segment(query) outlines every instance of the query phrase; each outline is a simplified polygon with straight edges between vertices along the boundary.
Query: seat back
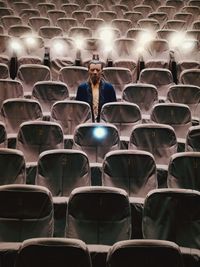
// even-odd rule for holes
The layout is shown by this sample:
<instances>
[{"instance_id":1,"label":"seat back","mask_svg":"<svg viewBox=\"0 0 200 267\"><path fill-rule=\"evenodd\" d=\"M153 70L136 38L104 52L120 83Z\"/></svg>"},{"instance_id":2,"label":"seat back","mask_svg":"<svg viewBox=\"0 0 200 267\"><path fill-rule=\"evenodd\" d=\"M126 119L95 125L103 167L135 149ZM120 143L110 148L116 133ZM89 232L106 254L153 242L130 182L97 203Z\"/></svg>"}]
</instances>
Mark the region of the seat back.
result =
<instances>
[{"instance_id":1,"label":"seat back","mask_svg":"<svg viewBox=\"0 0 200 267\"><path fill-rule=\"evenodd\" d=\"M194 248L199 248L200 242L198 235L200 224L200 192L198 191L187 189L172 189L167 188L163 189L157 189L150 191L146 198L144 205L142 226L143 230L143 235L145 239L156 239L167 240L175 242L181 247Z\"/></svg>"},{"instance_id":2,"label":"seat back","mask_svg":"<svg viewBox=\"0 0 200 267\"><path fill-rule=\"evenodd\" d=\"M133 84L125 86L125 87L122 93L122 99L129 102L134 103L138 105L140 109L142 114L150 114L150 111L153 105L158 102L158 93L156 88L154 85L146 84L142 84L137 83Z\"/></svg>"},{"instance_id":3,"label":"seat back","mask_svg":"<svg viewBox=\"0 0 200 267\"><path fill-rule=\"evenodd\" d=\"M190 126L191 128L192 124L191 112L188 106L184 104L174 103L160 103L153 106L150 117L151 121L157 123L171 125L175 131L177 139L178 138L183 138L185 139L189 128Z\"/></svg>"},{"instance_id":4,"label":"seat back","mask_svg":"<svg viewBox=\"0 0 200 267\"><path fill-rule=\"evenodd\" d=\"M107 103L103 105L100 116L101 121L114 124L117 128L120 136L130 136L131 131L133 126L139 123L141 123L141 114L140 109L136 104L125 102L113 102L111 103Z\"/></svg>"},{"instance_id":5,"label":"seat back","mask_svg":"<svg viewBox=\"0 0 200 267\"><path fill-rule=\"evenodd\" d=\"M1 242L20 242L26 239L36 237L51 237L53 234L53 204L52 197L50 193L46 188L38 186L28 185L5 185L0 187L0 195L1 203L6 203L6 205L1 205L0 212L0 238Z\"/></svg>"},{"instance_id":6,"label":"seat back","mask_svg":"<svg viewBox=\"0 0 200 267\"><path fill-rule=\"evenodd\" d=\"M181 252L179 247L176 243L164 240L128 240L124 241L120 241L113 245L110 249L108 253L107 262L109 267L122 267L125 261L127 267L132 267L134 258L135 263L136 261L138 266L146 267L150 266L159 267L161 266L166 267L170 266L173 267L179 267L183 266L183 261Z\"/></svg>"},{"instance_id":7,"label":"seat back","mask_svg":"<svg viewBox=\"0 0 200 267\"><path fill-rule=\"evenodd\" d=\"M46 150L61 148L65 147L64 146L63 136L63 132L60 125L56 123L47 121L29 121L21 124L20 128L18 132L17 139L16 148L22 151L24 154L27 163L28 162L37 162L40 153Z\"/></svg>"},{"instance_id":8,"label":"seat back","mask_svg":"<svg viewBox=\"0 0 200 267\"><path fill-rule=\"evenodd\" d=\"M198 124L197 126L193 126L189 128L186 138L185 152L186 151L194 151L199 152L200 150L200 127Z\"/></svg>"},{"instance_id":9,"label":"seat back","mask_svg":"<svg viewBox=\"0 0 200 267\"><path fill-rule=\"evenodd\" d=\"M77 149L84 151L87 155L89 159L90 163L93 162L102 162L103 158L104 158L105 154L111 150L115 150L120 148L120 143L119 134L117 129L114 125L106 123L84 123L86 124L81 124L76 127L74 134L74 148Z\"/></svg>"},{"instance_id":10,"label":"seat back","mask_svg":"<svg viewBox=\"0 0 200 267\"><path fill-rule=\"evenodd\" d=\"M0 170L1 168L0 177L0 183L1 185L14 184L25 184L26 182L25 160L23 153L20 151L15 149L1 148L0 151Z\"/></svg>"},{"instance_id":11,"label":"seat back","mask_svg":"<svg viewBox=\"0 0 200 267\"><path fill-rule=\"evenodd\" d=\"M167 183L170 188L180 188L191 189L200 191L200 181L199 177L200 157L200 153L198 152L184 152L180 153L176 153L172 155L169 163Z\"/></svg>"},{"instance_id":12,"label":"seat back","mask_svg":"<svg viewBox=\"0 0 200 267\"><path fill-rule=\"evenodd\" d=\"M48 113L50 114L52 106L56 101L63 100L67 99L69 96L68 88L67 87L64 83L56 81L42 81L34 84L33 90L32 93L33 98L37 99L41 105L44 113Z\"/></svg>"},{"instance_id":13,"label":"seat back","mask_svg":"<svg viewBox=\"0 0 200 267\"><path fill-rule=\"evenodd\" d=\"M125 190L130 197L142 197L140 198L146 197L147 193L151 190L157 188L157 184L156 167L155 161L153 157L150 153L144 151L128 150L121 150L117 151L114 151L107 153L104 159L102 169L102 184L105 186L109 186L121 188Z\"/></svg>"},{"instance_id":14,"label":"seat back","mask_svg":"<svg viewBox=\"0 0 200 267\"><path fill-rule=\"evenodd\" d=\"M77 238L82 240L88 244L94 244L111 245L116 242L121 240L130 239L131 228L130 223L130 206L128 198L126 193L124 190L117 188L104 187L100 186L93 187L85 187L74 189L71 194L69 200L68 205L67 218L66 237L73 238Z\"/></svg>"},{"instance_id":15,"label":"seat back","mask_svg":"<svg viewBox=\"0 0 200 267\"><path fill-rule=\"evenodd\" d=\"M21 124L22 123L27 121L36 120L42 120L43 116L41 107L38 101L32 100L30 99L14 98L6 100L2 103L1 111L1 115L5 124L6 128L7 134L17 134L18 131Z\"/></svg>"},{"instance_id":16,"label":"seat back","mask_svg":"<svg viewBox=\"0 0 200 267\"><path fill-rule=\"evenodd\" d=\"M156 164L168 165L170 156L176 152L177 152L177 141L174 129L171 126L163 124L158 124L149 123L145 124L142 124L134 126L130 137L129 148L134 149L147 151L153 154Z\"/></svg>"},{"instance_id":17,"label":"seat back","mask_svg":"<svg viewBox=\"0 0 200 267\"><path fill-rule=\"evenodd\" d=\"M18 267L23 267L27 266L27 265L31 267L35 266L42 267L46 265L53 267L56 263L61 267L66 266L66 261L70 265L77 267L81 266L86 267L91 267L91 261L89 252L87 247L85 243L80 240L59 238L33 238L24 241L20 247L19 252L17 256L15 266Z\"/></svg>"},{"instance_id":18,"label":"seat back","mask_svg":"<svg viewBox=\"0 0 200 267\"><path fill-rule=\"evenodd\" d=\"M92 122L92 117L91 108L89 104L81 101L73 100L68 100L70 101L64 100L66 101L57 101L53 106L51 112L51 118L62 126L62 127L64 134L73 134L75 129L79 124L88 122Z\"/></svg>"},{"instance_id":19,"label":"seat back","mask_svg":"<svg viewBox=\"0 0 200 267\"><path fill-rule=\"evenodd\" d=\"M78 187L83 186L90 186L90 171L89 162L86 154L80 151L69 149L71 150L63 149L56 149L52 150L46 151L40 154L38 161L38 167L36 180L36 184L47 187L51 192L53 196L69 196L72 190Z\"/></svg>"}]
</instances>

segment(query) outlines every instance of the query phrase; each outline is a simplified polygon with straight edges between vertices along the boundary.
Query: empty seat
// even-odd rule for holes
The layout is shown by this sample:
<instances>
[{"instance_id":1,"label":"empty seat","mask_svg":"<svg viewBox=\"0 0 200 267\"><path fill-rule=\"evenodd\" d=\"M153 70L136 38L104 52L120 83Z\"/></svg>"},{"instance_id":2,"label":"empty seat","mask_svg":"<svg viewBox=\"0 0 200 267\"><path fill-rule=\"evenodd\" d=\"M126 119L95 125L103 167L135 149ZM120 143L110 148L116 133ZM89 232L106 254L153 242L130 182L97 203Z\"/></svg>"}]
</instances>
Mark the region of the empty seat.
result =
<instances>
[{"instance_id":1,"label":"empty seat","mask_svg":"<svg viewBox=\"0 0 200 267\"><path fill-rule=\"evenodd\" d=\"M100 4L92 3L91 4L87 4L85 5L85 9L86 11L90 11L91 12L93 17L96 17L98 13L99 12L104 10L104 6Z\"/></svg>"},{"instance_id":2,"label":"empty seat","mask_svg":"<svg viewBox=\"0 0 200 267\"><path fill-rule=\"evenodd\" d=\"M171 126L163 124L145 123L147 124L140 124L133 127L130 139L129 146L130 149L144 150L149 152L152 153L155 159L156 164L163 165L168 165L169 161L171 155L177 152L177 141L174 129Z\"/></svg>"},{"instance_id":3,"label":"empty seat","mask_svg":"<svg viewBox=\"0 0 200 267\"><path fill-rule=\"evenodd\" d=\"M75 18L80 26L82 25L86 18L90 18L92 17L92 13L90 11L82 10L76 10L72 12L72 18Z\"/></svg>"},{"instance_id":4,"label":"empty seat","mask_svg":"<svg viewBox=\"0 0 200 267\"><path fill-rule=\"evenodd\" d=\"M107 263L109 267L122 267L125 261L127 267L131 267L133 265L133 261L137 262L137 267L143 267L152 266L157 267L161 266L166 267L170 266L173 267L179 267L183 266L183 260L179 246L174 242L167 241L161 240L145 240L139 239L141 240L132 240L120 241L113 245L108 252Z\"/></svg>"},{"instance_id":5,"label":"empty seat","mask_svg":"<svg viewBox=\"0 0 200 267\"><path fill-rule=\"evenodd\" d=\"M56 7L54 3L46 2L42 2L44 3L38 3L37 6L36 6L42 16L46 16L48 11L51 10L57 9L56 8Z\"/></svg>"},{"instance_id":6,"label":"empty seat","mask_svg":"<svg viewBox=\"0 0 200 267\"><path fill-rule=\"evenodd\" d=\"M184 5L184 3L183 2L179 0L174 0L176 1L172 0L167 0L166 2L166 6L171 6L175 7L176 11L180 10Z\"/></svg>"},{"instance_id":7,"label":"empty seat","mask_svg":"<svg viewBox=\"0 0 200 267\"><path fill-rule=\"evenodd\" d=\"M43 64L44 56L44 41L41 37L37 36L24 36L26 37L21 37L20 40L23 44L24 51L18 57L18 67L23 64L38 64L42 65Z\"/></svg>"},{"instance_id":8,"label":"empty seat","mask_svg":"<svg viewBox=\"0 0 200 267\"><path fill-rule=\"evenodd\" d=\"M51 112L51 119L60 124L63 130L64 136L66 142L65 145L67 145L67 142L72 142L74 130L79 124L88 122L92 122L92 117L91 108L89 104L85 102L74 100L65 100L61 101L57 101L52 107Z\"/></svg>"},{"instance_id":9,"label":"empty seat","mask_svg":"<svg viewBox=\"0 0 200 267\"><path fill-rule=\"evenodd\" d=\"M55 25L56 27L57 19L67 16L66 15L65 11L61 10L59 10L53 9L55 10L50 10L47 12L47 16L50 18L52 25Z\"/></svg>"},{"instance_id":10,"label":"empty seat","mask_svg":"<svg viewBox=\"0 0 200 267\"><path fill-rule=\"evenodd\" d=\"M25 162L24 156L22 152L18 150L14 149L2 148L0 150L0 170L1 168L0 177L0 185L17 184L25 184L26 182Z\"/></svg>"},{"instance_id":11,"label":"empty seat","mask_svg":"<svg viewBox=\"0 0 200 267\"><path fill-rule=\"evenodd\" d=\"M72 38L76 38L75 39L79 37L79 38L83 37L81 38L85 37L84 38L92 37L92 32L90 28L88 27L78 26L76 27L71 27L68 31L68 36Z\"/></svg>"},{"instance_id":12,"label":"empty seat","mask_svg":"<svg viewBox=\"0 0 200 267\"><path fill-rule=\"evenodd\" d=\"M26 95L32 95L32 92L34 84L39 81L44 81L51 80L51 75L50 70L47 66L35 64L24 64L20 66L18 70L17 75L18 80L20 80L23 85L24 93ZM31 72L31 76L30 74Z\"/></svg>"},{"instance_id":13,"label":"empty seat","mask_svg":"<svg viewBox=\"0 0 200 267\"><path fill-rule=\"evenodd\" d=\"M34 85L32 93L32 97L38 100L42 107L43 114L46 116L48 115L50 116L51 109L53 105L56 101L64 100L68 98L69 94L67 86L63 83L58 81L39 81L41 82L36 82Z\"/></svg>"},{"instance_id":14,"label":"empty seat","mask_svg":"<svg viewBox=\"0 0 200 267\"><path fill-rule=\"evenodd\" d=\"M21 10L26 9L32 8L31 7L31 5L29 3L25 2L19 0L19 1L13 3L13 11L14 9L15 13L20 14Z\"/></svg>"},{"instance_id":15,"label":"empty seat","mask_svg":"<svg viewBox=\"0 0 200 267\"><path fill-rule=\"evenodd\" d=\"M168 19L173 19L174 14L177 12L175 7L171 5L170 6L166 5L162 5L158 7L157 11L159 12L163 12L167 13Z\"/></svg>"},{"instance_id":16,"label":"empty seat","mask_svg":"<svg viewBox=\"0 0 200 267\"><path fill-rule=\"evenodd\" d=\"M71 27L75 27L79 25L78 24L77 20L73 18L64 17L62 18L57 19L57 26L61 28L64 33L68 33L68 31Z\"/></svg>"},{"instance_id":17,"label":"empty seat","mask_svg":"<svg viewBox=\"0 0 200 267\"><path fill-rule=\"evenodd\" d=\"M14 15L14 13L12 9L10 8L4 7L0 7L0 17L2 17L8 15Z\"/></svg>"},{"instance_id":18,"label":"empty seat","mask_svg":"<svg viewBox=\"0 0 200 267\"><path fill-rule=\"evenodd\" d=\"M153 12L153 10L151 6L149 5L139 4L141 5L136 5L133 7L133 11L139 12L143 14L144 17L147 17L149 13Z\"/></svg>"},{"instance_id":19,"label":"empty seat","mask_svg":"<svg viewBox=\"0 0 200 267\"><path fill-rule=\"evenodd\" d=\"M197 120L199 120L200 108L200 87L194 85L186 84L178 84L180 85L175 85L170 87L167 96L167 100L173 103L180 103L188 105L190 109L192 115L192 119Z\"/></svg>"},{"instance_id":20,"label":"empty seat","mask_svg":"<svg viewBox=\"0 0 200 267\"><path fill-rule=\"evenodd\" d=\"M195 20L199 18L200 8L200 7L189 5L184 5L186 6L182 7L181 12L187 12L192 14L193 18L193 20Z\"/></svg>"},{"instance_id":21,"label":"empty seat","mask_svg":"<svg viewBox=\"0 0 200 267\"><path fill-rule=\"evenodd\" d=\"M197 21L193 21L192 25L192 29L193 29L196 30L194 29L200 30L200 20L195 20Z\"/></svg>"},{"instance_id":22,"label":"empty seat","mask_svg":"<svg viewBox=\"0 0 200 267\"><path fill-rule=\"evenodd\" d=\"M88 158L84 152L79 151L71 149L70 150L62 149L55 149L53 150L46 151L40 154L38 161L38 168L36 180L36 184L47 187L51 192L54 197L62 196L69 197L71 191L77 187L84 186L89 186L91 182L90 181L90 170Z\"/></svg>"},{"instance_id":23,"label":"empty seat","mask_svg":"<svg viewBox=\"0 0 200 267\"><path fill-rule=\"evenodd\" d=\"M156 19L158 22L160 26L161 29L164 23L165 23L168 18L168 14L165 12L153 11L155 12L150 13L148 16L148 18L152 19Z\"/></svg>"},{"instance_id":24,"label":"empty seat","mask_svg":"<svg viewBox=\"0 0 200 267\"><path fill-rule=\"evenodd\" d=\"M140 108L136 104L125 102L110 102L112 103L107 103L103 105L100 116L101 121L104 122L110 123L116 126L119 132L119 134L122 140L124 140L128 141L131 133L132 127L137 124L141 123L141 115Z\"/></svg>"},{"instance_id":25,"label":"empty seat","mask_svg":"<svg viewBox=\"0 0 200 267\"><path fill-rule=\"evenodd\" d=\"M198 172L199 174L200 160L200 153L198 152L183 152L181 153L176 153L172 155L169 163L168 174L167 183L169 188L180 188L191 189L195 190L200 191L200 182Z\"/></svg>"},{"instance_id":26,"label":"empty seat","mask_svg":"<svg viewBox=\"0 0 200 267\"><path fill-rule=\"evenodd\" d=\"M185 143L185 141L188 130L192 125L191 111L187 105L178 103L159 103L155 105L154 105L152 109L150 117L153 122L163 124L171 125L175 131L177 137L179 142L181 142Z\"/></svg>"},{"instance_id":27,"label":"empty seat","mask_svg":"<svg viewBox=\"0 0 200 267\"><path fill-rule=\"evenodd\" d=\"M167 29L170 29L178 31L182 31L186 30L186 25L187 25L185 20L171 19L173 20L167 20L164 25L163 27Z\"/></svg>"},{"instance_id":28,"label":"empty seat","mask_svg":"<svg viewBox=\"0 0 200 267\"><path fill-rule=\"evenodd\" d=\"M79 10L80 8L80 6L78 4L74 3L63 3L61 6L61 10L64 10L66 14L66 16L67 18L72 16L73 11Z\"/></svg>"},{"instance_id":29,"label":"empty seat","mask_svg":"<svg viewBox=\"0 0 200 267\"><path fill-rule=\"evenodd\" d=\"M132 27L136 26L138 21L143 18L144 18L143 14L140 12L132 11L128 11L124 13L124 18L127 19L131 20L132 22Z\"/></svg>"},{"instance_id":30,"label":"empty seat","mask_svg":"<svg viewBox=\"0 0 200 267\"><path fill-rule=\"evenodd\" d=\"M23 87L21 82L15 80L7 79L0 79L0 106L2 105L3 101L8 99L11 98L22 98L24 96L23 93Z\"/></svg>"},{"instance_id":31,"label":"empty seat","mask_svg":"<svg viewBox=\"0 0 200 267\"><path fill-rule=\"evenodd\" d=\"M116 94L118 99L121 99L121 95L125 85L132 83L132 76L131 72L128 68L114 67L105 67L104 70L103 74L105 79L106 80L113 84L114 88L115 88Z\"/></svg>"},{"instance_id":32,"label":"empty seat","mask_svg":"<svg viewBox=\"0 0 200 267\"><path fill-rule=\"evenodd\" d=\"M60 70L59 75L59 80L63 82L67 85L69 91L70 97L75 97L77 88L80 83L86 81L88 78L88 70L86 67L72 66L67 66L69 67L64 67Z\"/></svg>"},{"instance_id":33,"label":"empty seat","mask_svg":"<svg viewBox=\"0 0 200 267\"><path fill-rule=\"evenodd\" d=\"M188 151L194 151L199 152L200 150L200 127L198 124L197 126L193 126L189 128L186 138L186 143L185 150Z\"/></svg>"},{"instance_id":34,"label":"empty seat","mask_svg":"<svg viewBox=\"0 0 200 267\"><path fill-rule=\"evenodd\" d=\"M186 21L187 25L187 27L188 29L191 25L194 19L193 16L194 15L190 12L191 13L187 12L179 12L181 13L177 13L174 15L174 19L177 20L181 20Z\"/></svg>"},{"instance_id":35,"label":"empty seat","mask_svg":"<svg viewBox=\"0 0 200 267\"><path fill-rule=\"evenodd\" d=\"M66 237L73 238L77 238L82 240L88 244L92 244L111 245L118 241L123 240L130 239L131 230L130 213L130 206L127 194L124 190L118 188L108 187L97 186L93 187L86 187L78 188L73 190L70 196L68 205L67 218Z\"/></svg>"},{"instance_id":36,"label":"empty seat","mask_svg":"<svg viewBox=\"0 0 200 267\"><path fill-rule=\"evenodd\" d=\"M164 28L157 30L156 33L158 37L158 38L163 39L164 39L169 42L170 42L172 37L175 36L176 36L176 34L178 31L171 29L165 29Z\"/></svg>"},{"instance_id":37,"label":"empty seat","mask_svg":"<svg viewBox=\"0 0 200 267\"><path fill-rule=\"evenodd\" d=\"M117 18L117 13L115 11L107 10L103 10L105 11L100 11L98 12L97 17L102 19L107 23L111 22L112 20Z\"/></svg>"},{"instance_id":38,"label":"empty seat","mask_svg":"<svg viewBox=\"0 0 200 267\"><path fill-rule=\"evenodd\" d=\"M133 60L137 60L138 56L137 56L135 51L136 47L136 41L134 39L130 38L122 38L115 39L114 44L114 51L112 51L112 55L117 57L115 59L115 60L122 59L129 59L133 61Z\"/></svg>"},{"instance_id":39,"label":"empty seat","mask_svg":"<svg viewBox=\"0 0 200 267\"><path fill-rule=\"evenodd\" d=\"M141 111L143 119L145 116L143 115L149 115L150 113L150 111L153 105L158 102L158 93L156 87L153 85L148 84L144 84L134 83L135 84L126 85L122 93L122 100L128 101L129 102L134 103L138 105Z\"/></svg>"},{"instance_id":40,"label":"empty seat","mask_svg":"<svg viewBox=\"0 0 200 267\"><path fill-rule=\"evenodd\" d=\"M151 84L155 86L156 86L158 93L159 98L162 99L166 99L167 94L170 86L174 85L173 78L171 71L167 69L159 68L146 68L148 69L143 69L140 73L139 79L138 82L140 83Z\"/></svg>"},{"instance_id":41,"label":"empty seat","mask_svg":"<svg viewBox=\"0 0 200 267\"><path fill-rule=\"evenodd\" d=\"M30 17L28 21L28 23L32 28L34 31L38 32L40 28L41 27L46 26L50 26L50 22L49 18L45 17L38 17L34 16L36 17Z\"/></svg>"},{"instance_id":42,"label":"empty seat","mask_svg":"<svg viewBox=\"0 0 200 267\"><path fill-rule=\"evenodd\" d=\"M194 85L200 87L200 69L189 69L187 70L183 70L180 75L180 83Z\"/></svg>"},{"instance_id":43,"label":"empty seat","mask_svg":"<svg viewBox=\"0 0 200 267\"><path fill-rule=\"evenodd\" d=\"M47 265L51 267L55 266L55 262L61 267L66 265L66 262L71 265L75 267L83 266L84 267L91 267L91 261L89 252L87 247L85 243L80 240L59 238L36 238L30 239L24 241L21 245L18 254L16 258L16 267L23 267L28 266L32 267L34 266L43 267Z\"/></svg>"},{"instance_id":44,"label":"empty seat","mask_svg":"<svg viewBox=\"0 0 200 267\"><path fill-rule=\"evenodd\" d=\"M30 8L32 9L24 9L19 13L21 14L19 14L25 24L27 24L30 18L33 17L39 17L40 15L40 13L38 9Z\"/></svg>"},{"instance_id":45,"label":"empty seat","mask_svg":"<svg viewBox=\"0 0 200 267\"><path fill-rule=\"evenodd\" d=\"M64 146L63 137L63 133L60 125L54 122L42 121L28 121L21 124L18 132L16 148L22 151L24 154L27 165L31 164L35 165L38 159L40 153L47 150L54 149L63 148Z\"/></svg>"},{"instance_id":46,"label":"empty seat","mask_svg":"<svg viewBox=\"0 0 200 267\"><path fill-rule=\"evenodd\" d=\"M142 19L138 20L138 23L139 27L140 27L147 30L152 31L154 31L160 28L159 22L155 19L151 18L145 18L147 19Z\"/></svg>"},{"instance_id":47,"label":"empty seat","mask_svg":"<svg viewBox=\"0 0 200 267\"><path fill-rule=\"evenodd\" d=\"M21 185L5 185L0 187L0 198L2 203L6 203L6 208L3 204L0 211L0 238L1 242L21 242L28 238L39 237L51 237L53 233L53 203L51 194L49 190L43 187L31 185Z\"/></svg>"},{"instance_id":48,"label":"empty seat","mask_svg":"<svg viewBox=\"0 0 200 267\"><path fill-rule=\"evenodd\" d=\"M156 38L158 39L153 39L146 45L145 50L143 54L143 58L145 63L145 67L148 68L169 68L170 62L170 49L168 41L164 39L160 39Z\"/></svg>"},{"instance_id":49,"label":"empty seat","mask_svg":"<svg viewBox=\"0 0 200 267\"><path fill-rule=\"evenodd\" d=\"M92 36L95 36L97 30L105 25L105 23L103 19L97 18L86 18L84 22L84 26L90 28L92 31Z\"/></svg>"},{"instance_id":50,"label":"empty seat","mask_svg":"<svg viewBox=\"0 0 200 267\"><path fill-rule=\"evenodd\" d=\"M111 5L110 8L111 10L117 13L117 17L119 18L123 18L124 12L127 12L128 11L128 7L126 5L122 4L113 4L115 5Z\"/></svg>"},{"instance_id":51,"label":"empty seat","mask_svg":"<svg viewBox=\"0 0 200 267\"><path fill-rule=\"evenodd\" d=\"M113 19L111 22L111 26L118 29L119 30L120 30L122 36L126 36L125 35L128 29L132 27L132 23L131 20L125 19Z\"/></svg>"},{"instance_id":52,"label":"empty seat","mask_svg":"<svg viewBox=\"0 0 200 267\"><path fill-rule=\"evenodd\" d=\"M9 78L10 74L9 73L9 69L7 65L3 63L0 63L0 79L5 79Z\"/></svg>"},{"instance_id":53,"label":"empty seat","mask_svg":"<svg viewBox=\"0 0 200 267\"><path fill-rule=\"evenodd\" d=\"M30 35L32 34L32 30L30 26L24 25L13 25L11 26L10 26L8 30L8 34L12 36L13 37L20 37L26 35Z\"/></svg>"},{"instance_id":54,"label":"empty seat","mask_svg":"<svg viewBox=\"0 0 200 267\"><path fill-rule=\"evenodd\" d=\"M21 25L22 23L22 19L18 16L10 15L6 15L8 16L3 16L1 19L1 21L5 30L7 31L7 30L10 26L17 25Z\"/></svg>"},{"instance_id":55,"label":"empty seat","mask_svg":"<svg viewBox=\"0 0 200 267\"><path fill-rule=\"evenodd\" d=\"M49 39L51 39L58 36L62 36L63 34L62 29L60 27L54 26L43 26L39 29L38 33L41 37L48 40Z\"/></svg>"},{"instance_id":56,"label":"empty seat","mask_svg":"<svg viewBox=\"0 0 200 267\"><path fill-rule=\"evenodd\" d=\"M164 189L156 189L149 192L145 200L144 206L143 221L143 235L145 239L154 239L169 240L177 243L179 246L184 247L189 250L193 248L199 249L199 241L198 234L199 230L200 204L199 206L200 198L200 192L198 191L187 189L173 189L166 188Z\"/></svg>"},{"instance_id":57,"label":"empty seat","mask_svg":"<svg viewBox=\"0 0 200 267\"><path fill-rule=\"evenodd\" d=\"M77 149L84 151L87 155L89 159L90 163L97 163L97 162L101 163L106 153L112 150L115 150L120 148L120 143L119 134L117 129L114 125L106 123L84 123L86 124L81 124L77 126L74 132L74 148Z\"/></svg>"},{"instance_id":58,"label":"empty seat","mask_svg":"<svg viewBox=\"0 0 200 267\"><path fill-rule=\"evenodd\" d=\"M19 129L19 126L24 122L34 120L42 120L43 116L41 107L39 103L40 102L34 101L36 100L17 98L6 99L2 104L1 111L1 116L6 128L7 136L8 139L16 139L17 134Z\"/></svg>"},{"instance_id":59,"label":"empty seat","mask_svg":"<svg viewBox=\"0 0 200 267\"><path fill-rule=\"evenodd\" d=\"M105 186L118 187L123 189L127 192L129 197L134 197L145 198L148 192L153 189L157 188L157 183L156 166L155 161L151 153L145 151L127 150L118 150L107 153L104 159L102 169L102 184ZM134 227L134 217L133 219L133 229Z\"/></svg>"}]
</instances>

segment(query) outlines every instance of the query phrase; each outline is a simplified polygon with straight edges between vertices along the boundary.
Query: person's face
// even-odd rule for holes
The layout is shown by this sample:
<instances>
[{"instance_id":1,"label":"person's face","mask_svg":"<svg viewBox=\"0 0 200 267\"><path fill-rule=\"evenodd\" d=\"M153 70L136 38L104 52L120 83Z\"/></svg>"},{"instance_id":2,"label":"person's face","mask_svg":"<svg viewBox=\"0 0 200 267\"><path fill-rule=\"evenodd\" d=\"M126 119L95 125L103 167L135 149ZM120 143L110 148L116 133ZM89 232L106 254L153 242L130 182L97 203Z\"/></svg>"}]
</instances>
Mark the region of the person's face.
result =
<instances>
[{"instance_id":1,"label":"person's face","mask_svg":"<svg viewBox=\"0 0 200 267\"><path fill-rule=\"evenodd\" d=\"M88 72L89 70L89 76L91 81L94 85L99 82L99 81L101 77L102 71L103 73L102 66L101 64L92 64L94 63L90 64L89 68Z\"/></svg>"}]
</instances>

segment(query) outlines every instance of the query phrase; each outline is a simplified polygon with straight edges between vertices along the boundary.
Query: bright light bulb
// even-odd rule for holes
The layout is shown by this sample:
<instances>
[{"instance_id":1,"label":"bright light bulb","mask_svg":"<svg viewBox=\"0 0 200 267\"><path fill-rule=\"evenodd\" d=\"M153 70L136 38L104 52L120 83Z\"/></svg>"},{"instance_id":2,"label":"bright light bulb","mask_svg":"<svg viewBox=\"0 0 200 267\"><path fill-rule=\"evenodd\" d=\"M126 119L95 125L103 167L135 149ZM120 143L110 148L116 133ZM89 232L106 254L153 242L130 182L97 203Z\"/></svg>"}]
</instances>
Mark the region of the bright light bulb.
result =
<instances>
[{"instance_id":1,"label":"bright light bulb","mask_svg":"<svg viewBox=\"0 0 200 267\"><path fill-rule=\"evenodd\" d=\"M32 47L36 46L37 43L36 38L32 37L28 37L24 39L26 40L25 41L28 46Z\"/></svg>"},{"instance_id":2,"label":"bright light bulb","mask_svg":"<svg viewBox=\"0 0 200 267\"><path fill-rule=\"evenodd\" d=\"M84 38L79 36L79 37L74 38L74 41L77 49L82 49L84 46Z\"/></svg>"},{"instance_id":3,"label":"bright light bulb","mask_svg":"<svg viewBox=\"0 0 200 267\"><path fill-rule=\"evenodd\" d=\"M93 133L95 137L95 138L99 139L103 139L106 135L107 133L105 128L103 127L98 126L98 127L95 128L93 132Z\"/></svg>"},{"instance_id":4,"label":"bright light bulb","mask_svg":"<svg viewBox=\"0 0 200 267\"><path fill-rule=\"evenodd\" d=\"M61 54L63 52L64 48L64 44L60 41L57 41L53 43L53 48L54 52Z\"/></svg>"},{"instance_id":5,"label":"bright light bulb","mask_svg":"<svg viewBox=\"0 0 200 267\"><path fill-rule=\"evenodd\" d=\"M169 40L169 45L171 49L175 48L179 48L185 40L185 33L181 32L177 32L177 33L172 34L170 39Z\"/></svg>"},{"instance_id":6,"label":"bright light bulb","mask_svg":"<svg viewBox=\"0 0 200 267\"><path fill-rule=\"evenodd\" d=\"M13 52L20 52L22 50L22 46L20 42L21 41L16 40L12 40L10 43L10 47Z\"/></svg>"},{"instance_id":7,"label":"bright light bulb","mask_svg":"<svg viewBox=\"0 0 200 267\"><path fill-rule=\"evenodd\" d=\"M193 40L185 40L182 44L182 48L184 51L185 52L192 52L190 51L194 50L196 42Z\"/></svg>"}]
</instances>

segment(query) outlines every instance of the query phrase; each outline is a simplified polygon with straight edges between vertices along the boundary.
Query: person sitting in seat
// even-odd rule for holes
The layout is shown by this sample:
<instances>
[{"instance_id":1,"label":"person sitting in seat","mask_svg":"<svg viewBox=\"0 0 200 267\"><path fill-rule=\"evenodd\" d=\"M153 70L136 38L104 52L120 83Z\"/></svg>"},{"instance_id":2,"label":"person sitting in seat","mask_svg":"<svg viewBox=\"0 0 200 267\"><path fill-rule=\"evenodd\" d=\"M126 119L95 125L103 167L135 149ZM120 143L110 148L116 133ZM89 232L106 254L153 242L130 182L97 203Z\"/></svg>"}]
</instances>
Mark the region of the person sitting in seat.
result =
<instances>
[{"instance_id":1,"label":"person sitting in seat","mask_svg":"<svg viewBox=\"0 0 200 267\"><path fill-rule=\"evenodd\" d=\"M76 100L87 102L91 106L93 123L94 122L99 122L100 120L100 112L102 107L105 103L117 101L116 96L115 90L112 84L104 80L102 76L103 72L103 62L100 61L98 57L96 59L95 57L89 62L88 66L88 70L89 76L88 80L82 83L78 86L76 97Z\"/></svg>"}]
</instances>

